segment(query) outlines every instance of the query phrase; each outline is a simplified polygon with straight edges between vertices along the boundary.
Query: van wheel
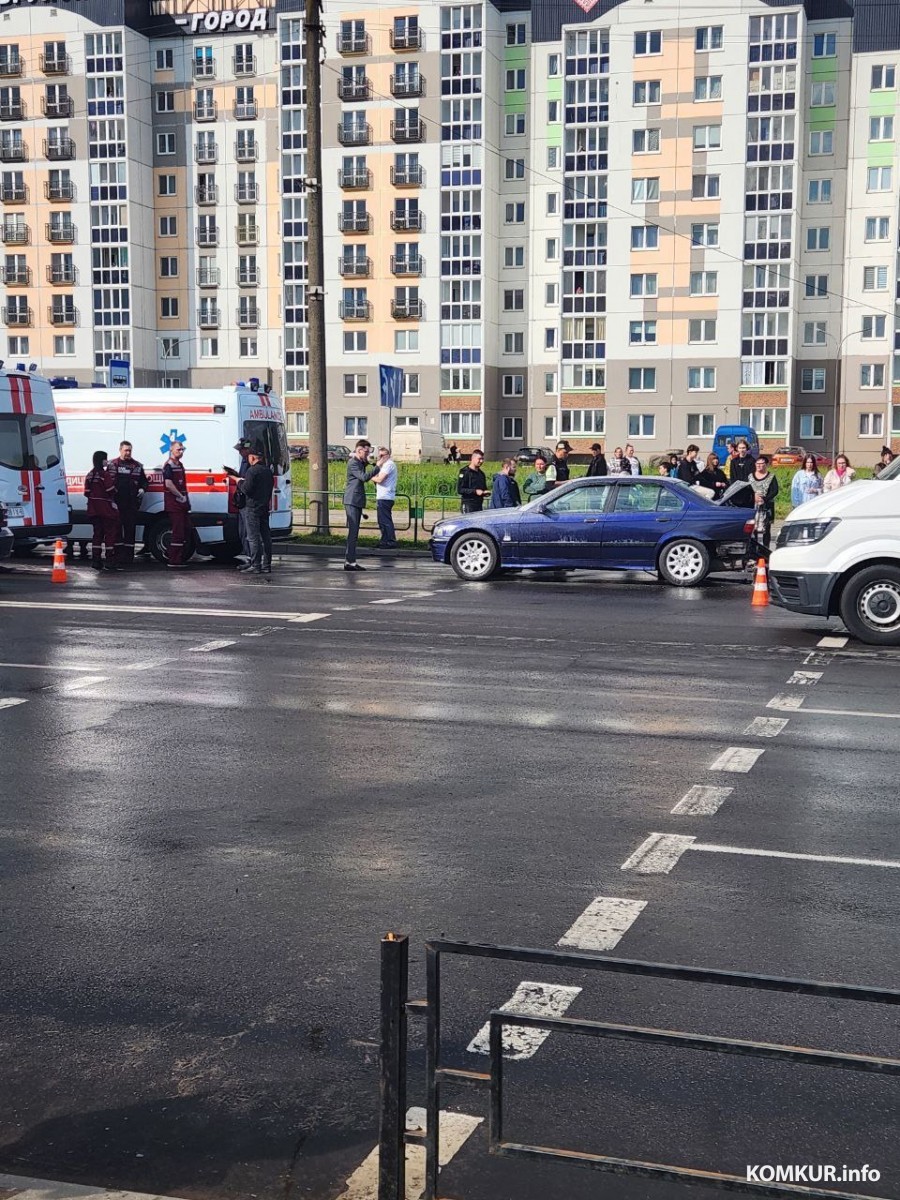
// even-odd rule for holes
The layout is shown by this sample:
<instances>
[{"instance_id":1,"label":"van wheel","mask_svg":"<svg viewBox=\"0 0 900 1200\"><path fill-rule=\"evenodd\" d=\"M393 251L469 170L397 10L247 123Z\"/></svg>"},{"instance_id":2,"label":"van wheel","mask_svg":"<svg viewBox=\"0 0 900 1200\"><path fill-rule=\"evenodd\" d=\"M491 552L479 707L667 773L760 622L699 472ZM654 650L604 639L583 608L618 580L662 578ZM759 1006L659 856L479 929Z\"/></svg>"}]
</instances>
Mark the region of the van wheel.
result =
<instances>
[{"instance_id":1,"label":"van wheel","mask_svg":"<svg viewBox=\"0 0 900 1200\"><path fill-rule=\"evenodd\" d=\"M710 567L710 555L702 543L694 540L681 538L668 543L659 555L658 570L662 580L675 587L688 587L698 585L708 574Z\"/></svg>"},{"instance_id":2,"label":"van wheel","mask_svg":"<svg viewBox=\"0 0 900 1200\"><path fill-rule=\"evenodd\" d=\"M844 589L840 602L840 615L852 635L864 643L876 645L900 645L900 568L885 564L866 568L852 578Z\"/></svg>"},{"instance_id":3,"label":"van wheel","mask_svg":"<svg viewBox=\"0 0 900 1200\"><path fill-rule=\"evenodd\" d=\"M489 536L479 532L462 535L453 545L450 552L450 562L457 576L466 581L483 581L491 577L497 569L499 562L499 557L496 545Z\"/></svg>"},{"instance_id":4,"label":"van wheel","mask_svg":"<svg viewBox=\"0 0 900 1200\"><path fill-rule=\"evenodd\" d=\"M145 530L145 544L150 550L154 558L159 562L164 564L168 563L168 554L171 537L171 526L169 520L164 517L157 520L149 530Z\"/></svg>"}]
</instances>

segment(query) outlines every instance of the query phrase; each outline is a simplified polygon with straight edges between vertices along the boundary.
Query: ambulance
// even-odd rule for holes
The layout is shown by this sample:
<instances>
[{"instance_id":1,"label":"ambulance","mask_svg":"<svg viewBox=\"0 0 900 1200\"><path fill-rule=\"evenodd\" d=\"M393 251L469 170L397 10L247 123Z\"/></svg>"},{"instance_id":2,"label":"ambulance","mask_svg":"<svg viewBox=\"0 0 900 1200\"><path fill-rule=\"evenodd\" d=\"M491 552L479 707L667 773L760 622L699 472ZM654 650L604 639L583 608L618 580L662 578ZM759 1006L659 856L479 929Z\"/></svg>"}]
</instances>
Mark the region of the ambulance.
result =
<instances>
[{"instance_id":1,"label":"ambulance","mask_svg":"<svg viewBox=\"0 0 900 1200\"><path fill-rule=\"evenodd\" d=\"M63 457L52 390L47 380L20 367L16 370L0 370L0 507L6 514L5 522L13 536L12 552L27 552L38 545L68 534L70 527L69 506Z\"/></svg>"},{"instance_id":2,"label":"ambulance","mask_svg":"<svg viewBox=\"0 0 900 1200\"><path fill-rule=\"evenodd\" d=\"M233 446L243 438L260 444L265 460L276 475L270 518L273 540L290 537L292 522L291 468L282 401L268 389L252 381L215 389L91 388L57 388L54 392L68 470L67 479L73 526L70 539L88 541L91 535L83 489L85 475L91 468L93 452L103 450L111 460L118 456L120 442L132 442L134 458L143 463L149 483L139 514L137 536L159 561L166 562L171 531L164 509L163 468L173 442L183 442L192 520L201 552L226 561L240 552L234 478L224 468L239 469L241 458Z\"/></svg>"}]
</instances>

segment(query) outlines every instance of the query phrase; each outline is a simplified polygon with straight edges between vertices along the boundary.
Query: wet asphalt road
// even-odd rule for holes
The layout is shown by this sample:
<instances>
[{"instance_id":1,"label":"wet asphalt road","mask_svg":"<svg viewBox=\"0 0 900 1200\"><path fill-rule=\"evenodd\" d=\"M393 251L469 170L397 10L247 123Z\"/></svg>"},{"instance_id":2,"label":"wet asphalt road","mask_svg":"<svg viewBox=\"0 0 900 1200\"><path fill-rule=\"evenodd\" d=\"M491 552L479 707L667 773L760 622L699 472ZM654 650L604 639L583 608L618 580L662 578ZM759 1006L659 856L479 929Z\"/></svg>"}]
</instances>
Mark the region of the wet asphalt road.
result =
<instances>
[{"instance_id":1,"label":"wet asphalt road","mask_svg":"<svg viewBox=\"0 0 900 1200\"><path fill-rule=\"evenodd\" d=\"M76 566L69 585L52 589L45 560L0 570L0 1172L211 1200L339 1197L374 1144L377 1123L378 939L390 928L410 934L414 994L422 987L422 943L431 935L552 948L597 897L638 903L638 914L615 947L616 956L895 988L898 980L900 652L818 644L841 627L749 604L749 588L729 578L683 593L638 576L516 577L473 587L424 561L382 559L356 577L324 558L285 558L270 584L251 584L219 566L193 566L177 575L149 564L106 578ZM870 1163L883 1180L855 1190L900 1198L899 1080L554 1035L533 1055L508 1067L510 1137L741 1174L751 1162ZM889 1056L897 1054L897 1010L520 966L471 964L448 968L444 1021L449 1060L485 1070L466 1044L523 979L578 989L567 1015ZM446 1194L464 1200L677 1200L685 1191L672 1185L487 1158L483 1122L444 1171ZM621 869L653 832L697 839L663 872ZM671 813L693 786L732 788L713 813ZM745 774L712 769L728 748L765 750ZM444 1107L486 1116L485 1096L448 1089ZM411 1030L413 1101L421 1102L421 1031ZM787 720L775 737L746 732L756 718ZM776 696L802 698L801 708L770 707Z\"/></svg>"}]
</instances>

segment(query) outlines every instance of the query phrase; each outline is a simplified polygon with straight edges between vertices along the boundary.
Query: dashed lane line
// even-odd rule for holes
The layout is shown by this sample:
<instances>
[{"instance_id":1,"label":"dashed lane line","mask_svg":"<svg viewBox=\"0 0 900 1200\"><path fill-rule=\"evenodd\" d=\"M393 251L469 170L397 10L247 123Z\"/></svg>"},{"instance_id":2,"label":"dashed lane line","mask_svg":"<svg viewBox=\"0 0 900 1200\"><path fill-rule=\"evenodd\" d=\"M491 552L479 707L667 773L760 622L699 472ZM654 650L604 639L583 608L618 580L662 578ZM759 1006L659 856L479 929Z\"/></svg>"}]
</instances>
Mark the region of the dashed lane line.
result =
<instances>
[{"instance_id":1,"label":"dashed lane line","mask_svg":"<svg viewBox=\"0 0 900 1200\"><path fill-rule=\"evenodd\" d=\"M99 676L86 676L65 684L59 685L55 690L66 692L71 692L83 690L94 687L109 681L109 677Z\"/></svg>"},{"instance_id":2,"label":"dashed lane line","mask_svg":"<svg viewBox=\"0 0 900 1200\"><path fill-rule=\"evenodd\" d=\"M744 735L769 738L773 738L782 732L789 722L787 718L778 718L756 717L750 723L744 731Z\"/></svg>"},{"instance_id":3,"label":"dashed lane line","mask_svg":"<svg viewBox=\"0 0 900 1200\"><path fill-rule=\"evenodd\" d=\"M500 1011L547 1017L558 1017L563 1015L583 989L578 987L523 981ZM550 1031L538 1028L507 1026L503 1030L503 1046L504 1056L512 1060L522 1060L531 1058L550 1035ZM468 1045L467 1052L487 1055L490 1051L490 1025L486 1022Z\"/></svg>"},{"instance_id":4,"label":"dashed lane line","mask_svg":"<svg viewBox=\"0 0 900 1200\"><path fill-rule=\"evenodd\" d=\"M27 703L27 699L23 698L0 698L0 710L15 707Z\"/></svg>"},{"instance_id":5,"label":"dashed lane line","mask_svg":"<svg viewBox=\"0 0 900 1200\"><path fill-rule=\"evenodd\" d=\"M231 609L199 608L176 606L116 605L101 603L15 601L1 600L0 608L19 608L38 610L131 614L137 616L148 615L199 616L232 619L264 620L268 621L277 620L289 623L308 623L329 617L329 613L304 613Z\"/></svg>"},{"instance_id":6,"label":"dashed lane line","mask_svg":"<svg viewBox=\"0 0 900 1200\"><path fill-rule=\"evenodd\" d=\"M721 787L701 785L694 785L670 811L675 815L714 815L734 789L730 787Z\"/></svg>"},{"instance_id":7,"label":"dashed lane line","mask_svg":"<svg viewBox=\"0 0 900 1200\"><path fill-rule=\"evenodd\" d=\"M177 1200L173 1197L162 1197L155 1193L141 1193L64 1183L0 1173L0 1191L11 1200L74 1200Z\"/></svg>"},{"instance_id":8,"label":"dashed lane line","mask_svg":"<svg viewBox=\"0 0 900 1200\"><path fill-rule=\"evenodd\" d=\"M816 645L821 648L833 648L837 649L842 648L848 644L849 640L849 636L823 636Z\"/></svg>"},{"instance_id":9,"label":"dashed lane line","mask_svg":"<svg viewBox=\"0 0 900 1200\"><path fill-rule=\"evenodd\" d=\"M736 747L730 747L722 752L711 765L709 769L737 773L748 773L765 751L761 749Z\"/></svg>"},{"instance_id":10,"label":"dashed lane line","mask_svg":"<svg viewBox=\"0 0 900 1200\"><path fill-rule=\"evenodd\" d=\"M652 833L622 865L620 869L634 871L639 874L668 874L695 840L694 837L670 834Z\"/></svg>"},{"instance_id":11,"label":"dashed lane line","mask_svg":"<svg viewBox=\"0 0 900 1200\"><path fill-rule=\"evenodd\" d=\"M783 694L778 694L769 701L766 707L777 710L790 711L795 711L801 709L805 701L805 697L801 695Z\"/></svg>"},{"instance_id":12,"label":"dashed lane line","mask_svg":"<svg viewBox=\"0 0 900 1200\"><path fill-rule=\"evenodd\" d=\"M834 659L834 654L820 653L814 650L804 658L804 665L826 666Z\"/></svg>"},{"instance_id":13,"label":"dashed lane line","mask_svg":"<svg viewBox=\"0 0 900 1200\"><path fill-rule=\"evenodd\" d=\"M207 653L226 648L237 643L233 640L215 640L196 646L190 647L188 652L193 653Z\"/></svg>"},{"instance_id":14,"label":"dashed lane line","mask_svg":"<svg viewBox=\"0 0 900 1200\"><path fill-rule=\"evenodd\" d=\"M822 672L797 670L787 680L788 685L803 686L815 686L822 677Z\"/></svg>"},{"instance_id":15,"label":"dashed lane line","mask_svg":"<svg viewBox=\"0 0 900 1200\"><path fill-rule=\"evenodd\" d=\"M587 907L558 942L558 946L598 952L613 950L646 906L647 901L598 896Z\"/></svg>"}]
</instances>

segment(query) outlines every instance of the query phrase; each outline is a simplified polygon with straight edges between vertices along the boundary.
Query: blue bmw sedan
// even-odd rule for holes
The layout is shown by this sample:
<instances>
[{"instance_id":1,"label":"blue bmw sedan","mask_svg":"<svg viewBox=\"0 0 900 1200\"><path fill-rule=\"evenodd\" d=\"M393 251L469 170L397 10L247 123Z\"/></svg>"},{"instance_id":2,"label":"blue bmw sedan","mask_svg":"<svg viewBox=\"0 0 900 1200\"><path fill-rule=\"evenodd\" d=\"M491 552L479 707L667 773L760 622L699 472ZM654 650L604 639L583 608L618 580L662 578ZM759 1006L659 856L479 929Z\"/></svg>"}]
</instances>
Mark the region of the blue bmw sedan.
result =
<instances>
[{"instance_id":1,"label":"blue bmw sedan","mask_svg":"<svg viewBox=\"0 0 900 1200\"><path fill-rule=\"evenodd\" d=\"M484 581L503 568L640 570L657 572L662 580L676 587L697 586L714 568L745 558L754 515L747 510L713 504L678 480L655 477L593 477L571 481L520 508L499 509L445 518L436 525L430 545L435 562L451 565L461 580Z\"/></svg>"}]
</instances>

